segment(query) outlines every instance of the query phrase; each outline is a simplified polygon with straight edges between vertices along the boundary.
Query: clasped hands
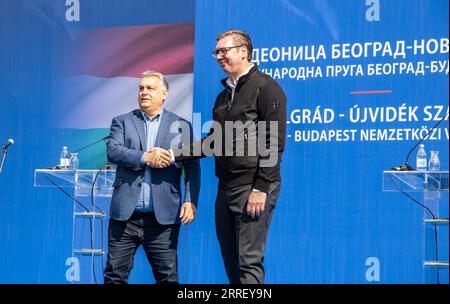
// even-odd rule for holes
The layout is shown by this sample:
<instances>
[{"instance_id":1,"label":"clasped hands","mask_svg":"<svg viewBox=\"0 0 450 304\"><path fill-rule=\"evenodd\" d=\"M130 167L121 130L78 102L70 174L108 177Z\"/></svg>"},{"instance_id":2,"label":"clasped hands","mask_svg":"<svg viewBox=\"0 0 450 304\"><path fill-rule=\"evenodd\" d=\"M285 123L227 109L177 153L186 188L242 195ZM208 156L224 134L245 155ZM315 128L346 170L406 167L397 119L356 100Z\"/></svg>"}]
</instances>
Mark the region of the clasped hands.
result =
<instances>
[{"instance_id":1,"label":"clasped hands","mask_svg":"<svg viewBox=\"0 0 450 304\"><path fill-rule=\"evenodd\" d=\"M161 148L151 148L148 152L145 152L144 156L144 160L145 164L153 168L164 168L170 165L172 160L171 155L169 151Z\"/></svg>"}]
</instances>

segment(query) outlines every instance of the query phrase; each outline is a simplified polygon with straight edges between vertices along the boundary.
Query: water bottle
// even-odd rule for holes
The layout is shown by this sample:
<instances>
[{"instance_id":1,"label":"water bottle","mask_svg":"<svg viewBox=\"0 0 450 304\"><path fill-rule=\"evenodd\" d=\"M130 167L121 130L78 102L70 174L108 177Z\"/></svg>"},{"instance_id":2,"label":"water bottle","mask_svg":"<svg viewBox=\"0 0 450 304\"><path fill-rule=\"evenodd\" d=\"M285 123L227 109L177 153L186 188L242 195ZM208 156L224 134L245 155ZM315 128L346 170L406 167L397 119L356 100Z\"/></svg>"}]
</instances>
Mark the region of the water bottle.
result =
<instances>
[{"instance_id":1,"label":"water bottle","mask_svg":"<svg viewBox=\"0 0 450 304\"><path fill-rule=\"evenodd\" d=\"M77 170L79 168L79 164L78 153L70 153L71 157L70 158L70 170Z\"/></svg>"},{"instance_id":2,"label":"water bottle","mask_svg":"<svg viewBox=\"0 0 450 304\"><path fill-rule=\"evenodd\" d=\"M60 162L60 168L65 170L69 169L70 165L70 158L67 146L64 146L62 152L61 151Z\"/></svg>"},{"instance_id":3,"label":"water bottle","mask_svg":"<svg viewBox=\"0 0 450 304\"><path fill-rule=\"evenodd\" d=\"M429 164L429 170L438 171L440 170L440 166L439 153L438 151L430 151L431 154Z\"/></svg>"},{"instance_id":4,"label":"water bottle","mask_svg":"<svg viewBox=\"0 0 450 304\"><path fill-rule=\"evenodd\" d=\"M418 171L426 171L427 169L427 156L426 152L424 148L424 144L420 144L416 159L416 167Z\"/></svg>"}]
</instances>

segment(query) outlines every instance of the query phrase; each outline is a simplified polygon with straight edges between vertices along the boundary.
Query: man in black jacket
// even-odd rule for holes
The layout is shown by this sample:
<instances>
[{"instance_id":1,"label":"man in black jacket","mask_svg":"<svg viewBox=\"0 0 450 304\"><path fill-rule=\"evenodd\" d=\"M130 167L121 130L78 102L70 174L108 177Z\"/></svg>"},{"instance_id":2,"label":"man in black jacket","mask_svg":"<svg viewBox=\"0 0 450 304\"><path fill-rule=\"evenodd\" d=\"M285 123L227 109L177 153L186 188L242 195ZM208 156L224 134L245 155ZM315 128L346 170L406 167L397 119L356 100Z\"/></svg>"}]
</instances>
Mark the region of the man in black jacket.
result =
<instances>
[{"instance_id":1,"label":"man in black jacket","mask_svg":"<svg viewBox=\"0 0 450 304\"><path fill-rule=\"evenodd\" d=\"M198 142L179 150L170 151L175 162L213 155L215 156L215 170L219 183L215 207L216 233L218 238L225 267L230 283L264 283L264 272L263 261L268 229L281 187L280 164L285 144L286 116L286 96L277 82L266 74L261 73L256 65L252 63L252 44L249 36L242 31L230 30L217 36L216 50L211 53L228 77L221 81L225 88L217 97L213 110L214 123L209 135Z\"/></svg>"}]
</instances>

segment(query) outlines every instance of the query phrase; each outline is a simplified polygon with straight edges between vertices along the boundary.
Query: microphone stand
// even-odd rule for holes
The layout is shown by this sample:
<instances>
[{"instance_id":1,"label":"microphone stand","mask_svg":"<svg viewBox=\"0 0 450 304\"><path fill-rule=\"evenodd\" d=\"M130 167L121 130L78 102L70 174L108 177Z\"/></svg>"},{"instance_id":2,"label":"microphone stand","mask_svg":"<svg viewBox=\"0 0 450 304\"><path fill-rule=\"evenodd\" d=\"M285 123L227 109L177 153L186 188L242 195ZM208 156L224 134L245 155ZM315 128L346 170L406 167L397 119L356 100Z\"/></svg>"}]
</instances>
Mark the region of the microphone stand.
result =
<instances>
[{"instance_id":1,"label":"microphone stand","mask_svg":"<svg viewBox=\"0 0 450 304\"><path fill-rule=\"evenodd\" d=\"M0 173L2 172L3 166L6 156L8 149L8 147L4 147L3 149L4 151L2 159L0 166Z\"/></svg>"},{"instance_id":2,"label":"microphone stand","mask_svg":"<svg viewBox=\"0 0 450 304\"><path fill-rule=\"evenodd\" d=\"M445 120L445 119L449 114L450 113L446 113L443 117L443 118L438 121L427 133L424 137L422 137L419 141L408 153L405 161L402 165L393 167L392 170L397 171L414 171L417 169L415 169L408 164L408 161L411 154L420 143L423 142L432 131L437 128L437 127L441 122Z\"/></svg>"},{"instance_id":3,"label":"microphone stand","mask_svg":"<svg viewBox=\"0 0 450 304\"><path fill-rule=\"evenodd\" d=\"M81 148L76 150L73 152L71 153L78 153L78 152L87 148L98 143L107 139L108 139L109 136L106 136L96 141L85 146Z\"/></svg>"}]
</instances>

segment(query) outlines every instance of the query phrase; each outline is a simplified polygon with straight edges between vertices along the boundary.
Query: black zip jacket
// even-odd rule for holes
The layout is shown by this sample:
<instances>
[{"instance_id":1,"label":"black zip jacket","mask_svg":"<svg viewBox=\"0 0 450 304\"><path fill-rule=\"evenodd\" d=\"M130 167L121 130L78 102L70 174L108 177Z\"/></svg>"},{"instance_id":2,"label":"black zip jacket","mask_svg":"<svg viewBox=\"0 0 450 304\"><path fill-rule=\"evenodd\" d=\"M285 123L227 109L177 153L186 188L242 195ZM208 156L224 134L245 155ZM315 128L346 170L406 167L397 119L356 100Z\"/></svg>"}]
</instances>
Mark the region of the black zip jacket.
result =
<instances>
[{"instance_id":1,"label":"black zip jacket","mask_svg":"<svg viewBox=\"0 0 450 304\"><path fill-rule=\"evenodd\" d=\"M258 70L258 65L254 64L249 73L240 77L236 87L234 97L232 102L232 92L226 83L226 79L221 81L225 88L217 97L213 110L213 120L219 127L212 127L208 135L201 140L193 144L174 151L176 161L183 161L213 155L215 156L215 173L219 180L219 187L225 189L251 184L253 188L268 193L270 183L281 181L280 170L280 164L285 145L286 129L286 97L282 89L274 79ZM277 144L273 146L274 140L269 137L270 131L278 139ZM267 155L268 149L272 141L272 155ZM277 126L277 130L269 127L272 120ZM262 130L263 125L257 125L261 122L266 122L266 130ZM231 132L229 126L234 126ZM267 161L270 156L273 161Z\"/></svg>"}]
</instances>

